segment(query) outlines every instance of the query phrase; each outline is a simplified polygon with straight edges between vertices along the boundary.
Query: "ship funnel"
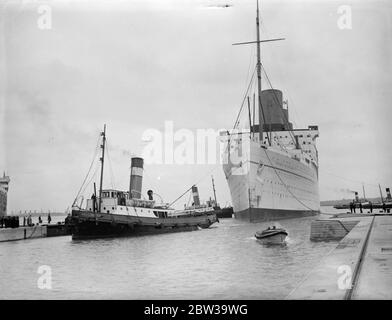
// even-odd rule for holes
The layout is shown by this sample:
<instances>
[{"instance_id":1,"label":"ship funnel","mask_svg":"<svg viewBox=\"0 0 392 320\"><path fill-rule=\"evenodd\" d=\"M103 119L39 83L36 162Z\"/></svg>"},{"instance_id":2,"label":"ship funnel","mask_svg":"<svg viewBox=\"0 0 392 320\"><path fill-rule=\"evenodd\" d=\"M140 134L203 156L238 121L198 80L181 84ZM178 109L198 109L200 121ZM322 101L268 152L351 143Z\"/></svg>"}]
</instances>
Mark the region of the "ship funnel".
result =
<instances>
[{"instance_id":1,"label":"ship funnel","mask_svg":"<svg viewBox=\"0 0 392 320\"><path fill-rule=\"evenodd\" d=\"M153 191L152 190L148 190L147 195L148 193L149 200L153 200Z\"/></svg>"},{"instance_id":2,"label":"ship funnel","mask_svg":"<svg viewBox=\"0 0 392 320\"><path fill-rule=\"evenodd\" d=\"M355 201L358 202L359 202L359 199L358 192L355 192Z\"/></svg>"},{"instance_id":3,"label":"ship funnel","mask_svg":"<svg viewBox=\"0 0 392 320\"><path fill-rule=\"evenodd\" d=\"M268 89L261 92L260 102L263 107L264 117L265 118L264 125L264 130L273 130L277 131L286 130L292 130L292 123L289 122L289 118L288 109L283 108L284 103L282 91L275 89Z\"/></svg>"},{"instance_id":4,"label":"ship funnel","mask_svg":"<svg viewBox=\"0 0 392 320\"><path fill-rule=\"evenodd\" d=\"M142 184L143 176L143 164L144 162L142 158L134 157L135 158L131 158L131 165L130 186L129 192L131 200L132 199L140 199L141 197Z\"/></svg>"},{"instance_id":5,"label":"ship funnel","mask_svg":"<svg viewBox=\"0 0 392 320\"><path fill-rule=\"evenodd\" d=\"M392 200L390 189L391 188L386 188L387 198L388 200Z\"/></svg>"},{"instance_id":6,"label":"ship funnel","mask_svg":"<svg viewBox=\"0 0 392 320\"><path fill-rule=\"evenodd\" d=\"M193 185L192 187L192 191L194 203L195 206L200 206L200 200L197 186Z\"/></svg>"}]
</instances>

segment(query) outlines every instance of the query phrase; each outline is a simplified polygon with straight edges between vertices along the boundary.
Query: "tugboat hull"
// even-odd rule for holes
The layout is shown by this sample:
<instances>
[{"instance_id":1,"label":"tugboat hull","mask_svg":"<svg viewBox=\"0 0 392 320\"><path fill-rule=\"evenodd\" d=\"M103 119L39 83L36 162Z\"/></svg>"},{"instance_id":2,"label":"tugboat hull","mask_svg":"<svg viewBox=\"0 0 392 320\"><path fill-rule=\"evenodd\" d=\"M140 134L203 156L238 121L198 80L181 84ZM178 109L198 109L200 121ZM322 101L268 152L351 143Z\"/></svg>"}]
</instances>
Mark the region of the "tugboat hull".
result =
<instances>
[{"instance_id":1,"label":"tugboat hull","mask_svg":"<svg viewBox=\"0 0 392 320\"><path fill-rule=\"evenodd\" d=\"M187 216L177 217L159 218L141 217L101 213L94 213L90 211L80 210L72 210L71 226L72 240L94 238L115 237L136 236L187 231L193 231L202 228L207 228L217 221L216 215L212 214L196 216Z\"/></svg>"}]
</instances>

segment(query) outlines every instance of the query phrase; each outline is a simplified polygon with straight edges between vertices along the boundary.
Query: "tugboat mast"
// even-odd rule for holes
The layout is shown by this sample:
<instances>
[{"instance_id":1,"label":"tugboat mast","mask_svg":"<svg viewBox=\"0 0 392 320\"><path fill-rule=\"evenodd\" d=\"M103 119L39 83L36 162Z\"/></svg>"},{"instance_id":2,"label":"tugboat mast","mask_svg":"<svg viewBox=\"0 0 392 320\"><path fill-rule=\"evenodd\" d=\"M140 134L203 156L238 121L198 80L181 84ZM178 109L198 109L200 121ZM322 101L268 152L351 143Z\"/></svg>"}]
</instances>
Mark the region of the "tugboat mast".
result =
<instances>
[{"instance_id":1,"label":"tugboat mast","mask_svg":"<svg viewBox=\"0 0 392 320\"><path fill-rule=\"evenodd\" d=\"M214 180L213 176L211 176L212 178L212 182L214 197L216 207L217 205L216 191L215 188Z\"/></svg>"},{"instance_id":2,"label":"tugboat mast","mask_svg":"<svg viewBox=\"0 0 392 320\"><path fill-rule=\"evenodd\" d=\"M101 136L103 136L103 141L101 147L102 151L102 155L100 159L101 163L101 169L100 180L99 199L98 208L98 212L101 212L102 194L103 175L104 163L105 146L106 140L106 123L104 126L104 130L105 131L101 132Z\"/></svg>"},{"instance_id":3,"label":"tugboat mast","mask_svg":"<svg viewBox=\"0 0 392 320\"><path fill-rule=\"evenodd\" d=\"M384 202L384 198L383 197L381 187L379 183L378 187L379 186L380 195L381 197L381 201Z\"/></svg>"}]
</instances>

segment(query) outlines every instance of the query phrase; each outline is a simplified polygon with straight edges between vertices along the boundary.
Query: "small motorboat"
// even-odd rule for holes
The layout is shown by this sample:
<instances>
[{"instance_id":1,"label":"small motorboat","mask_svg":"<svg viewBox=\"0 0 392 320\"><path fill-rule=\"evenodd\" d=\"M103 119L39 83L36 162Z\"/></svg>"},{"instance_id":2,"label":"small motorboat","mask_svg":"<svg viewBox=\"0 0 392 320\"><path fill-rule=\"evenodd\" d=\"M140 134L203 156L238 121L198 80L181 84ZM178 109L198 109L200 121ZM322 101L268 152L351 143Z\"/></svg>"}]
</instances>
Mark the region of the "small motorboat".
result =
<instances>
[{"instance_id":1,"label":"small motorboat","mask_svg":"<svg viewBox=\"0 0 392 320\"><path fill-rule=\"evenodd\" d=\"M272 226L274 227L268 227L268 229L262 231L258 231L255 233L255 237L259 240L260 240L264 243L269 244L283 244L285 241L285 239L288 234L286 230L282 228L276 228L276 226Z\"/></svg>"}]
</instances>

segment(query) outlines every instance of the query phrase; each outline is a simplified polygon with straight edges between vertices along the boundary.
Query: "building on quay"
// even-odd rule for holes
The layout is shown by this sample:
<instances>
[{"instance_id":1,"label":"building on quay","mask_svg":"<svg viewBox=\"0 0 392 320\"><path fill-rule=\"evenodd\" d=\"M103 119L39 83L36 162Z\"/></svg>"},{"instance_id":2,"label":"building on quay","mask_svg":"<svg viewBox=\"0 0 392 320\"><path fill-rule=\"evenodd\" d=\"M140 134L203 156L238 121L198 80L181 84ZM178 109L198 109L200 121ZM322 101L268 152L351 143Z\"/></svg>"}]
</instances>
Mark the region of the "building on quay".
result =
<instances>
[{"instance_id":1,"label":"building on quay","mask_svg":"<svg viewBox=\"0 0 392 320\"><path fill-rule=\"evenodd\" d=\"M7 214L7 197L9 186L10 179L9 176L6 176L4 171L3 176L4 177L0 177L0 217L6 216Z\"/></svg>"}]
</instances>

